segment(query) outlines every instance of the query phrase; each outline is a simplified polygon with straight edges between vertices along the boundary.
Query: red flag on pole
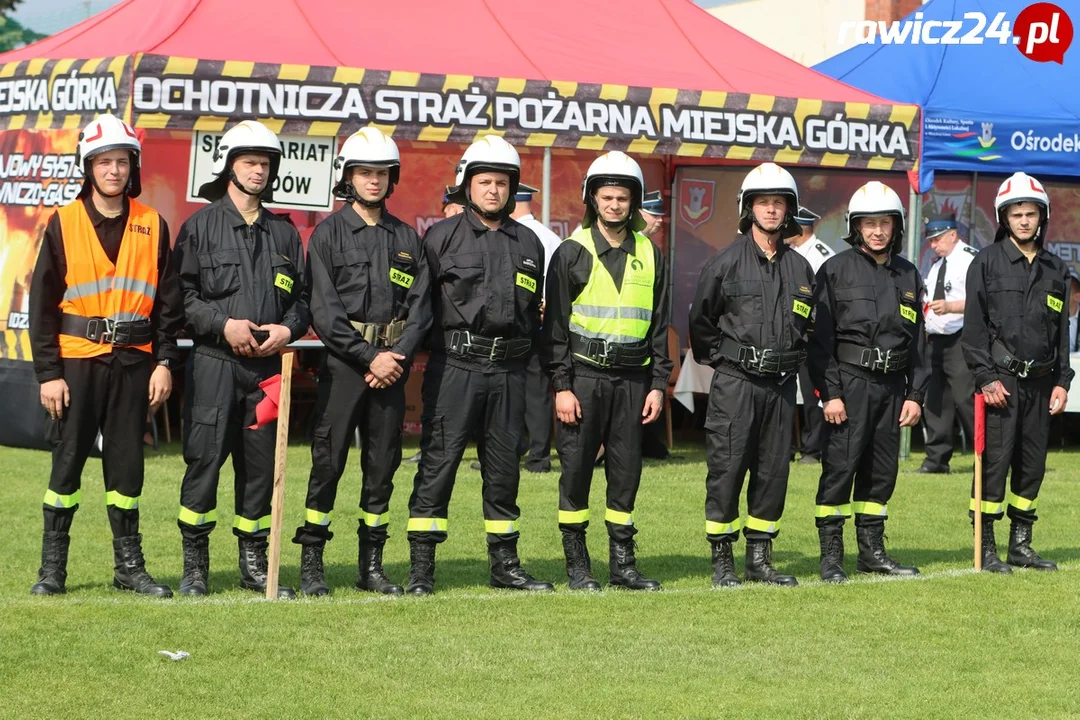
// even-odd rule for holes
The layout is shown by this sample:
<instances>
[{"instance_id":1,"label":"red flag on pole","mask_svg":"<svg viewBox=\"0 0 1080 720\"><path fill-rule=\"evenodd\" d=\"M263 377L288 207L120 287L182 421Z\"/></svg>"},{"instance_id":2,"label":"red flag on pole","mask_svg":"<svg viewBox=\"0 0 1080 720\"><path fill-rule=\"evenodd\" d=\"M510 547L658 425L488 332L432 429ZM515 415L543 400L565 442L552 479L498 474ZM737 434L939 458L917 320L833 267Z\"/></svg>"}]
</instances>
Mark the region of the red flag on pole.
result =
<instances>
[{"instance_id":1,"label":"red flag on pole","mask_svg":"<svg viewBox=\"0 0 1080 720\"><path fill-rule=\"evenodd\" d=\"M980 392L976 392L974 399L974 422L975 426L974 449L975 453L981 455L985 449L985 396Z\"/></svg>"},{"instance_id":2,"label":"red flag on pole","mask_svg":"<svg viewBox=\"0 0 1080 720\"><path fill-rule=\"evenodd\" d=\"M258 403L255 409L256 423L246 429L257 429L277 419L280 399L282 377L280 373L261 381L259 385L266 397Z\"/></svg>"}]
</instances>

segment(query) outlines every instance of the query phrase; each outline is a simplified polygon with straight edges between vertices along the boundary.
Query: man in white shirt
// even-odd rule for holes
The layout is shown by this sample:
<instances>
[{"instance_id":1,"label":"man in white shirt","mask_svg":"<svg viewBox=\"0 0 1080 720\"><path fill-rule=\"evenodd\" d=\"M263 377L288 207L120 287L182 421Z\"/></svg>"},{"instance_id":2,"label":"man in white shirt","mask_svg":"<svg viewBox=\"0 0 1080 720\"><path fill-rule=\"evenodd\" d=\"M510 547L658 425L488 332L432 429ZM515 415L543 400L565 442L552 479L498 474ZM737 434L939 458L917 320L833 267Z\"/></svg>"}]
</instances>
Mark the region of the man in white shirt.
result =
<instances>
[{"instance_id":1,"label":"man in white shirt","mask_svg":"<svg viewBox=\"0 0 1080 720\"><path fill-rule=\"evenodd\" d=\"M527 367L526 428L528 436L528 453L525 458L524 466L527 471L537 473L551 472L550 454L553 425L553 411L551 381L547 374L542 371L539 353L534 353ZM562 241L558 236L534 217L531 202L534 194L538 194L539 190L521 183L515 196L515 208L510 217L534 232L544 246L545 261L544 270L545 278L551 260ZM544 305L541 304L541 318Z\"/></svg>"},{"instance_id":2,"label":"man in white shirt","mask_svg":"<svg viewBox=\"0 0 1080 720\"><path fill-rule=\"evenodd\" d=\"M931 267L926 280L925 319L931 363L931 377L923 410L926 445L926 458L917 472L928 474L944 474L949 472L949 464L953 452L954 416L957 412L967 438L974 438L974 379L964 361L959 341L963 325L966 294L966 280L968 268L978 251L959 239L955 213L929 214L924 221L925 239L939 258Z\"/></svg>"},{"instance_id":3,"label":"man in white shirt","mask_svg":"<svg viewBox=\"0 0 1080 720\"><path fill-rule=\"evenodd\" d=\"M820 402L815 395L805 363L799 370L798 380L803 400L801 417L802 423L800 430L800 464L816 464L820 462L824 416ZM827 258L835 254L827 245L816 237L814 226L820 216L804 206L800 206L794 218L802 233L788 240L789 245L807 260L815 274Z\"/></svg>"}]
</instances>

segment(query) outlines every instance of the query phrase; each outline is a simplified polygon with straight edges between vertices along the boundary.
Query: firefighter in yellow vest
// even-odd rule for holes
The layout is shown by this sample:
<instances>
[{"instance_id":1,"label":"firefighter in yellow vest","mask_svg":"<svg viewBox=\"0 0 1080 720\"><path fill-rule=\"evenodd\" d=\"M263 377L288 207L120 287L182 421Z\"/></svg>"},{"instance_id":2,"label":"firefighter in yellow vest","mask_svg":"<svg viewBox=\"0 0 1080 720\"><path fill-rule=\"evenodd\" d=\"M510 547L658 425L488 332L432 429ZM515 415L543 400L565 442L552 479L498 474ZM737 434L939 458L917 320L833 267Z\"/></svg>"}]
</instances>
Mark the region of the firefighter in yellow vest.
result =
<instances>
[{"instance_id":1,"label":"firefighter in yellow vest","mask_svg":"<svg viewBox=\"0 0 1080 720\"><path fill-rule=\"evenodd\" d=\"M582 227L558 248L547 275L545 334L559 423L556 444L562 467L558 521L562 535L570 589L599 590L592 573L585 537L591 514L589 497L595 458L602 444L606 447L607 502L603 515L609 535L610 585L636 590L659 590L659 582L642 576L636 565L633 539L637 531L633 515L642 469L642 427L658 419L672 365L666 349L671 300L668 277L662 252L640 231L646 226L639 213L644 193L644 181L639 164L623 153L615 150L596 159L587 172L583 188L585 211Z\"/></svg>"},{"instance_id":2,"label":"firefighter in yellow vest","mask_svg":"<svg viewBox=\"0 0 1080 720\"><path fill-rule=\"evenodd\" d=\"M182 298L171 257L168 227L157 211L139 203L141 146L131 127L113 115L104 115L91 122L81 134L75 158L86 179L77 200L58 210L48 223L30 288L30 338L41 402L48 415L46 433L54 449L51 476L45 496L42 565L31 593L45 595L64 594L71 524L80 502L81 473L100 431L106 505L114 539L115 588L158 597L172 597L171 589L154 581L145 568L139 529L139 507L144 475L143 438L148 409L164 403L172 389L170 365L178 359L175 338L183 322Z\"/></svg>"}]
</instances>

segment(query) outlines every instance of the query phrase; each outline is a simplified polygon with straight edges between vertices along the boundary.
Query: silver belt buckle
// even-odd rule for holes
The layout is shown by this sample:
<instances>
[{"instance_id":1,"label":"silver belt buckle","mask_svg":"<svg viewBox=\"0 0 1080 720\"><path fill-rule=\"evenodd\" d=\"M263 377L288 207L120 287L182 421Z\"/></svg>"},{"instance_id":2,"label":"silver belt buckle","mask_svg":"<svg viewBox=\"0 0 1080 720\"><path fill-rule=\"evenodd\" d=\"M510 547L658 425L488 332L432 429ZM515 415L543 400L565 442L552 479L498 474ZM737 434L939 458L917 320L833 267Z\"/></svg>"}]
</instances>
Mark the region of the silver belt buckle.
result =
<instances>
[{"instance_id":1,"label":"silver belt buckle","mask_svg":"<svg viewBox=\"0 0 1080 720\"><path fill-rule=\"evenodd\" d=\"M1021 368L1017 374L1019 378L1027 378L1031 367L1034 361L1029 360L1027 361L1021 361Z\"/></svg>"}]
</instances>

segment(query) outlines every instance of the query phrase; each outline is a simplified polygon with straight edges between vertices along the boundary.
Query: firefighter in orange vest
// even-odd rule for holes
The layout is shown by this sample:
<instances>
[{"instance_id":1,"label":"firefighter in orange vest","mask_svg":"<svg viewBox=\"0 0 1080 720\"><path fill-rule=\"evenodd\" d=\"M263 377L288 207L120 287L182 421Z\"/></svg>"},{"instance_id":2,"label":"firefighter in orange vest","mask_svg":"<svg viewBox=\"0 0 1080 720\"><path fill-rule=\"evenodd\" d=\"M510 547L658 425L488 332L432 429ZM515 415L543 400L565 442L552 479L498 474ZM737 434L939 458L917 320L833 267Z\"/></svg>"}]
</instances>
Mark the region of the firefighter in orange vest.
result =
<instances>
[{"instance_id":1,"label":"firefighter in orange vest","mask_svg":"<svg viewBox=\"0 0 1080 720\"><path fill-rule=\"evenodd\" d=\"M172 266L168 228L161 215L134 199L140 195L140 143L131 127L113 115L101 115L81 133L75 158L86 179L77 200L57 211L49 221L34 272L30 294L30 339L42 405L48 414L46 433L53 447L52 471L44 500L43 559L33 594L52 595L64 593L71 524L80 502L81 473L100 430L106 505L114 539L115 588L158 597L172 597L171 590L153 579L145 567L139 531L139 506L144 476L143 438L148 409L164 403L172 389L170 364L177 361L176 335L183 323L183 305L177 276Z\"/></svg>"}]
</instances>

